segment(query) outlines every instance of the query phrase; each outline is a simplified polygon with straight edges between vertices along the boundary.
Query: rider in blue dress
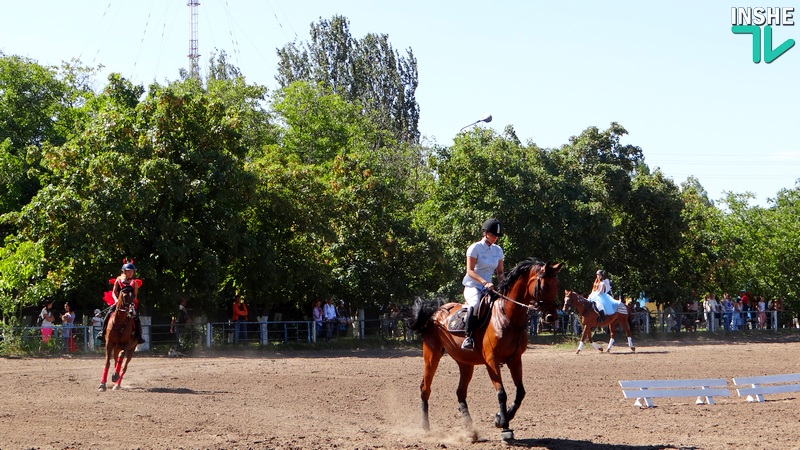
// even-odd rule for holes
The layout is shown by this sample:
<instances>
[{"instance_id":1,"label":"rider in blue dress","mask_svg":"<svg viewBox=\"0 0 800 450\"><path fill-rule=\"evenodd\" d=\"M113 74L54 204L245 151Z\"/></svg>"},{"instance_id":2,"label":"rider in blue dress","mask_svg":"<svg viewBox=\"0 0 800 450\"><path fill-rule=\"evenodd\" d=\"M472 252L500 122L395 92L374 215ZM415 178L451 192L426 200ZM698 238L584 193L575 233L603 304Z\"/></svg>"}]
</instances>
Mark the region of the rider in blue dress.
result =
<instances>
[{"instance_id":1,"label":"rider in blue dress","mask_svg":"<svg viewBox=\"0 0 800 450\"><path fill-rule=\"evenodd\" d=\"M601 322L605 320L605 316L615 313L621 304L621 302L612 298L610 294L611 290L611 285L604 270L598 270L596 273L596 278L593 284L592 291L588 299L589 300L594 302Z\"/></svg>"}]
</instances>

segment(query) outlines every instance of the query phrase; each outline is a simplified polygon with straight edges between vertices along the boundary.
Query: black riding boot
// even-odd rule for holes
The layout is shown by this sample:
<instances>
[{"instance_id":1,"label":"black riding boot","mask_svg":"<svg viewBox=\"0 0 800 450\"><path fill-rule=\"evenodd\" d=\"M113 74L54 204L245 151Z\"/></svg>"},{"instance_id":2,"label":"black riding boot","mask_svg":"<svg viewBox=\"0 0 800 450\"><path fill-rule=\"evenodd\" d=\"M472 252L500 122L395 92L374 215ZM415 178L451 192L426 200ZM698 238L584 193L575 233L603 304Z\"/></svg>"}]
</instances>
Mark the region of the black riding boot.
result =
<instances>
[{"instance_id":1,"label":"black riding boot","mask_svg":"<svg viewBox=\"0 0 800 450\"><path fill-rule=\"evenodd\" d=\"M140 319L138 314L134 315L135 330L134 334L137 339L138 344L142 344L146 342L145 341L142 336L142 329Z\"/></svg>"},{"instance_id":2,"label":"black riding boot","mask_svg":"<svg viewBox=\"0 0 800 450\"><path fill-rule=\"evenodd\" d=\"M604 310L600 309L598 310L599 320L601 322L603 322L605 319L605 315Z\"/></svg>"},{"instance_id":3,"label":"black riding boot","mask_svg":"<svg viewBox=\"0 0 800 450\"><path fill-rule=\"evenodd\" d=\"M475 319L473 315L474 308L469 306L465 319L465 338L462 344L461 349L467 349L472 350L474 347L474 341L472 335L475 322Z\"/></svg>"},{"instance_id":4,"label":"black riding boot","mask_svg":"<svg viewBox=\"0 0 800 450\"><path fill-rule=\"evenodd\" d=\"M103 321L102 327L98 333L96 338L102 341L105 341L104 336L105 331L107 327L113 309L110 309L107 313Z\"/></svg>"}]
</instances>

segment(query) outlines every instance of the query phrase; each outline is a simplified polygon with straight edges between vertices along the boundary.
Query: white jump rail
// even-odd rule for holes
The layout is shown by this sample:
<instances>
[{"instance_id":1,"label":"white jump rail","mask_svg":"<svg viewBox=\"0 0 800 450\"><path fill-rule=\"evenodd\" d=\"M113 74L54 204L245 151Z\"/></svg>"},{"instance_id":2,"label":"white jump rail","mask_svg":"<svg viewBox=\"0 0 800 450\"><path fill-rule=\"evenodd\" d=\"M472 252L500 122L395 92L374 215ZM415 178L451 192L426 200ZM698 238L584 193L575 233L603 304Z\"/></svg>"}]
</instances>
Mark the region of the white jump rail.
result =
<instances>
[{"instance_id":1,"label":"white jump rail","mask_svg":"<svg viewBox=\"0 0 800 450\"><path fill-rule=\"evenodd\" d=\"M652 398L669 397L697 397L695 404L705 404L714 405L713 396L730 396L731 392L727 387L727 379L680 379L676 380L638 380L618 381L623 390L624 398L636 398L635 406L653 408Z\"/></svg>"},{"instance_id":2,"label":"white jump rail","mask_svg":"<svg viewBox=\"0 0 800 450\"><path fill-rule=\"evenodd\" d=\"M790 374L733 378L734 385L739 386L749 385L751 387L742 387L736 389L739 396L747 396L747 401L752 402L764 402L763 394L772 394L794 392L800 392L800 373Z\"/></svg>"}]
</instances>

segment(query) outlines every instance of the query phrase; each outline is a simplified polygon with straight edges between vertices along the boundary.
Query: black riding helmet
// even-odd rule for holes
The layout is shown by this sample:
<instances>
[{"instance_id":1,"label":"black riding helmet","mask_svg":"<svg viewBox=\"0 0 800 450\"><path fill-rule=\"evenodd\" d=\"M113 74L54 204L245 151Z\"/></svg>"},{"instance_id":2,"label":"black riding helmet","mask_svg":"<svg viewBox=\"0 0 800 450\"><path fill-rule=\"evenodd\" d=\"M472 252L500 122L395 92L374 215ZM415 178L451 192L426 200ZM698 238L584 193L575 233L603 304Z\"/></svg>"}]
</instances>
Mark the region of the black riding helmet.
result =
<instances>
[{"instance_id":1,"label":"black riding helmet","mask_svg":"<svg viewBox=\"0 0 800 450\"><path fill-rule=\"evenodd\" d=\"M488 232L499 237L503 236L503 234L500 221L495 218L489 218L484 222L482 227L482 231Z\"/></svg>"}]
</instances>

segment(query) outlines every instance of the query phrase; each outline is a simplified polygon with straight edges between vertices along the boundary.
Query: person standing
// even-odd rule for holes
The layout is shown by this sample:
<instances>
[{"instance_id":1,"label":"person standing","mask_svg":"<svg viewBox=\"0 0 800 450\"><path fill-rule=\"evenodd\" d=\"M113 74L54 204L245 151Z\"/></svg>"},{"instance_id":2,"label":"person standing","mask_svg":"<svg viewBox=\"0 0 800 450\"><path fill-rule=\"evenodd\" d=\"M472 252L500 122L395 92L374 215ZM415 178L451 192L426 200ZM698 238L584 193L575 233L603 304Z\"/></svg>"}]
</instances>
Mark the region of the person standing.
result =
<instances>
[{"instance_id":1,"label":"person standing","mask_svg":"<svg viewBox=\"0 0 800 450\"><path fill-rule=\"evenodd\" d=\"M323 314L321 305L321 301L316 300L312 309L312 316L315 327L315 336L318 337L321 335L323 322Z\"/></svg>"},{"instance_id":2,"label":"person standing","mask_svg":"<svg viewBox=\"0 0 800 450\"><path fill-rule=\"evenodd\" d=\"M739 325L740 325L742 329L747 329L748 326L751 325L751 309L754 309L751 304L750 293L745 290L741 290L739 303L741 312L740 317L741 317Z\"/></svg>"},{"instance_id":3,"label":"person standing","mask_svg":"<svg viewBox=\"0 0 800 450\"><path fill-rule=\"evenodd\" d=\"M465 329L465 338L460 348L470 350L474 348L473 332L476 320L477 306L480 300L488 290L493 289L492 275L496 274L498 282L502 281L504 272L503 265L504 253L502 248L497 243L498 239L504 235L500 220L493 218L489 218L482 225L482 239L470 245L466 252L466 273L462 280L464 288L463 293L467 310Z\"/></svg>"},{"instance_id":4,"label":"person standing","mask_svg":"<svg viewBox=\"0 0 800 450\"><path fill-rule=\"evenodd\" d=\"M733 326L733 315L735 311L735 307L730 295L730 294L724 292L722 303L723 327L725 332L731 331Z\"/></svg>"},{"instance_id":5,"label":"person standing","mask_svg":"<svg viewBox=\"0 0 800 450\"><path fill-rule=\"evenodd\" d=\"M337 308L337 314L339 325L339 334L343 336L347 334L347 329L352 322L350 316L350 314L344 300L340 300L339 305Z\"/></svg>"},{"instance_id":6,"label":"person standing","mask_svg":"<svg viewBox=\"0 0 800 450\"><path fill-rule=\"evenodd\" d=\"M64 304L65 312L61 315L62 323L62 343L65 352L73 352L77 350L74 340L74 325L75 315L68 302Z\"/></svg>"},{"instance_id":7,"label":"person standing","mask_svg":"<svg viewBox=\"0 0 800 450\"><path fill-rule=\"evenodd\" d=\"M716 332L718 323L717 320L717 315L719 306L715 298L715 294L713 292L706 295L703 306L706 317L707 330L711 332Z\"/></svg>"},{"instance_id":8,"label":"person standing","mask_svg":"<svg viewBox=\"0 0 800 450\"><path fill-rule=\"evenodd\" d=\"M336 307L333 302L334 300L332 296L327 299L326 303L323 308L323 320L325 324L326 334L326 342L331 340L333 333L333 329L337 321Z\"/></svg>"},{"instance_id":9,"label":"person standing","mask_svg":"<svg viewBox=\"0 0 800 450\"><path fill-rule=\"evenodd\" d=\"M192 320L187 307L188 301L185 297L182 297L179 303L178 310L176 314L172 316L171 321L170 333L175 333L177 345L176 350L180 347L180 335L187 327L191 326Z\"/></svg>"},{"instance_id":10,"label":"person standing","mask_svg":"<svg viewBox=\"0 0 800 450\"><path fill-rule=\"evenodd\" d=\"M91 336L97 336L102 328L103 320L102 312L99 308L94 310L94 315L91 320L92 324L92 331ZM96 339L93 347L98 347L102 345L101 341Z\"/></svg>"},{"instance_id":11,"label":"person standing","mask_svg":"<svg viewBox=\"0 0 800 450\"><path fill-rule=\"evenodd\" d=\"M739 296L734 303L734 310L732 322L731 327L732 331L738 331L742 327L744 323L743 314L743 307L742 302Z\"/></svg>"},{"instance_id":12,"label":"person standing","mask_svg":"<svg viewBox=\"0 0 800 450\"><path fill-rule=\"evenodd\" d=\"M762 330L766 329L767 318L766 309L766 304L762 296L756 296L756 302L757 314L758 326L757 324L758 329Z\"/></svg>"},{"instance_id":13,"label":"person standing","mask_svg":"<svg viewBox=\"0 0 800 450\"><path fill-rule=\"evenodd\" d=\"M243 298L239 295L236 295L232 309L232 319L234 322L234 344L238 344L240 340L247 342L247 330L248 310Z\"/></svg>"},{"instance_id":14,"label":"person standing","mask_svg":"<svg viewBox=\"0 0 800 450\"><path fill-rule=\"evenodd\" d=\"M42 339L43 343L48 343L52 335L53 331L53 326L55 321L55 317L52 312L53 302L52 300L48 300L45 307L41 310L40 315Z\"/></svg>"}]
</instances>

